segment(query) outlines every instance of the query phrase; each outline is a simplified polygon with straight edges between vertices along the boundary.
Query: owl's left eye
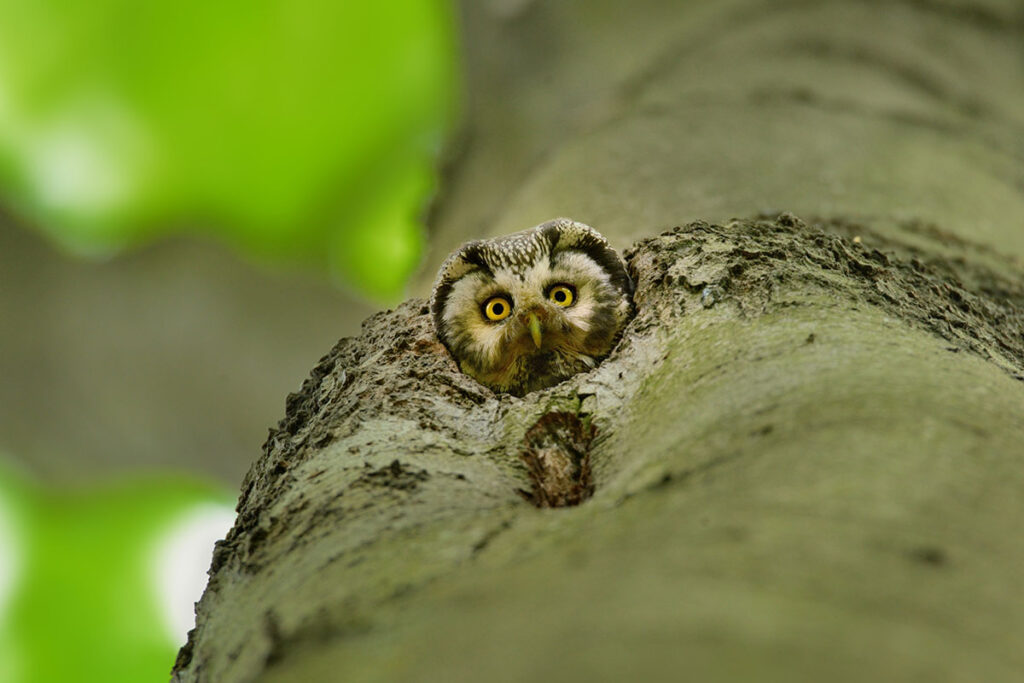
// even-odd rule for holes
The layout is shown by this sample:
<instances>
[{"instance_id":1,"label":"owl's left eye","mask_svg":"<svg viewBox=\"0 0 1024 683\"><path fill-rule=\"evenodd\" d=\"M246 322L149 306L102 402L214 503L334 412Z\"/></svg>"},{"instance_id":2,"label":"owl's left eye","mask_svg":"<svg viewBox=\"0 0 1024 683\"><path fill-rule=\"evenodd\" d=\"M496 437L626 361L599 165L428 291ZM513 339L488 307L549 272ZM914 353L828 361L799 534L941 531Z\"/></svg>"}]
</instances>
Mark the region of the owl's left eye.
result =
<instances>
[{"instance_id":1,"label":"owl's left eye","mask_svg":"<svg viewBox=\"0 0 1024 683\"><path fill-rule=\"evenodd\" d=\"M572 286L565 284L556 284L550 288L547 295L550 300L560 307L567 307L572 305L575 300L575 290Z\"/></svg>"}]
</instances>

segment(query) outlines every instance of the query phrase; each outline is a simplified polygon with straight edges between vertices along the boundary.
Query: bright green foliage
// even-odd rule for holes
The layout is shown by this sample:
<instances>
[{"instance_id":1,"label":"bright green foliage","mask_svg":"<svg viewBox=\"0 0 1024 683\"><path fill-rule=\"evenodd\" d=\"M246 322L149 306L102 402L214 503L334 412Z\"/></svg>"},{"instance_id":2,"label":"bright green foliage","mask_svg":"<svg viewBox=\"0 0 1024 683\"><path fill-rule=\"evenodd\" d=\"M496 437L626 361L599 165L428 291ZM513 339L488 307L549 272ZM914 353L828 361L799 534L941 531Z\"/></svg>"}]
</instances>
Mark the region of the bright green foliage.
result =
<instances>
[{"instance_id":1,"label":"bright green foliage","mask_svg":"<svg viewBox=\"0 0 1024 683\"><path fill-rule=\"evenodd\" d=\"M117 486L81 492L41 491L0 471L0 505L8 530L0 561L14 566L13 580L7 583L6 598L0 606L0 680L16 683L50 683L58 681L125 683L167 679L178 647L184 642L184 633L170 633L161 600L157 549L163 536L183 514L199 505L213 504L230 511L225 494L190 480L159 479L125 482ZM201 560L209 563L208 553Z\"/></svg>"},{"instance_id":2,"label":"bright green foliage","mask_svg":"<svg viewBox=\"0 0 1024 683\"><path fill-rule=\"evenodd\" d=\"M451 7L441 0L396 0L389 3L263 0L133 2L128 0L0 0L0 199L63 244L77 251L101 253L176 230L214 235L261 258L295 260L331 267L337 276L381 298L396 297L419 256L421 239L418 217L434 181L433 160L455 102L455 42Z\"/></svg>"}]
</instances>

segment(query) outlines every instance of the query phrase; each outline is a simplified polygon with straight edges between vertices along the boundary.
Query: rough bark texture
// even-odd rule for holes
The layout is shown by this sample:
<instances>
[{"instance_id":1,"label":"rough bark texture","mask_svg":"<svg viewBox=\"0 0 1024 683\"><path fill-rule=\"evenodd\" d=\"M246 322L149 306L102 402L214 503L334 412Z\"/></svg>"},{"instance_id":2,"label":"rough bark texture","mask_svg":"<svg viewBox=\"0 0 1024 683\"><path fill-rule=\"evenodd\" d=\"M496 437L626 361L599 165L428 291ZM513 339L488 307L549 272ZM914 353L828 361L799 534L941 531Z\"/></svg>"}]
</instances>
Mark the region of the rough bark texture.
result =
<instances>
[{"instance_id":1,"label":"rough bark texture","mask_svg":"<svg viewBox=\"0 0 1024 683\"><path fill-rule=\"evenodd\" d=\"M1024 559L1024 286L1024 23L1016 7L920 1L890 4L773 2L637 3L620 16L609 3L504 4L500 17L470 2L466 17L474 99L461 153L452 162L445 194L434 209L436 261L468 235L505 233L563 213L594 224L623 246L646 234L626 255L637 284L637 313L618 348L596 370L521 399L493 394L462 374L433 338L421 299L367 319L360 338L342 340L313 370L244 482L237 525L218 548L194 633L180 654L174 678L181 681L438 680L861 680L1012 681L1024 670L1024 597L1018 582ZM538 510L549 500L579 505Z\"/></svg>"}]
</instances>

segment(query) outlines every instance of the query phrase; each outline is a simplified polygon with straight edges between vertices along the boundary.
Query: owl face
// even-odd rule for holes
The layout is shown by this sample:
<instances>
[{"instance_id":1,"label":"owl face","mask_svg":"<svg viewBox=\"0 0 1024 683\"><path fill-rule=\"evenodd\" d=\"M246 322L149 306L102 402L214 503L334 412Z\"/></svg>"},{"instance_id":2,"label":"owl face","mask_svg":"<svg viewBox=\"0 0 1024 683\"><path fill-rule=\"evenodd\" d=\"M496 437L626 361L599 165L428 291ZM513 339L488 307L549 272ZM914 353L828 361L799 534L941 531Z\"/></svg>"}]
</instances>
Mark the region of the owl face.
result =
<instances>
[{"instance_id":1,"label":"owl face","mask_svg":"<svg viewBox=\"0 0 1024 683\"><path fill-rule=\"evenodd\" d=\"M432 295L431 310L437 335L465 372L493 390L521 395L556 383L593 366L611 350L632 311L632 282L620 257L600 234L584 224L559 218L526 231L488 241L470 241L451 254L441 268Z\"/></svg>"}]
</instances>

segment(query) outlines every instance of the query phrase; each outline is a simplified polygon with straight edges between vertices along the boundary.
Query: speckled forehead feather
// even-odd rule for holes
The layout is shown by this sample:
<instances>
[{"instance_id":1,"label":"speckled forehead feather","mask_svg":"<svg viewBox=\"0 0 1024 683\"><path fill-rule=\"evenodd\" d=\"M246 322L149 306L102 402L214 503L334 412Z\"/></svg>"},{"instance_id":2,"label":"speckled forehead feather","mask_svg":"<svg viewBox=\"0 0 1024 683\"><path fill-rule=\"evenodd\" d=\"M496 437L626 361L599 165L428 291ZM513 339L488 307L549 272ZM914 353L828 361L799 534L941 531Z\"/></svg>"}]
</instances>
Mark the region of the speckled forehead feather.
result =
<instances>
[{"instance_id":1,"label":"speckled forehead feather","mask_svg":"<svg viewBox=\"0 0 1024 683\"><path fill-rule=\"evenodd\" d=\"M492 275L495 269L509 269L515 272L523 272L542 258L550 256L557 249L611 249L605 238L587 225L564 218L559 218L523 231L485 241L477 240L467 242L449 256L440 269L431 300L436 301L439 288L446 282L462 276L476 267Z\"/></svg>"},{"instance_id":2,"label":"speckled forehead feather","mask_svg":"<svg viewBox=\"0 0 1024 683\"><path fill-rule=\"evenodd\" d=\"M478 257L491 269L509 269L517 273L523 271L551 253L558 241L558 235L554 232L531 229L485 242L481 242L467 249L464 257L471 261Z\"/></svg>"}]
</instances>

